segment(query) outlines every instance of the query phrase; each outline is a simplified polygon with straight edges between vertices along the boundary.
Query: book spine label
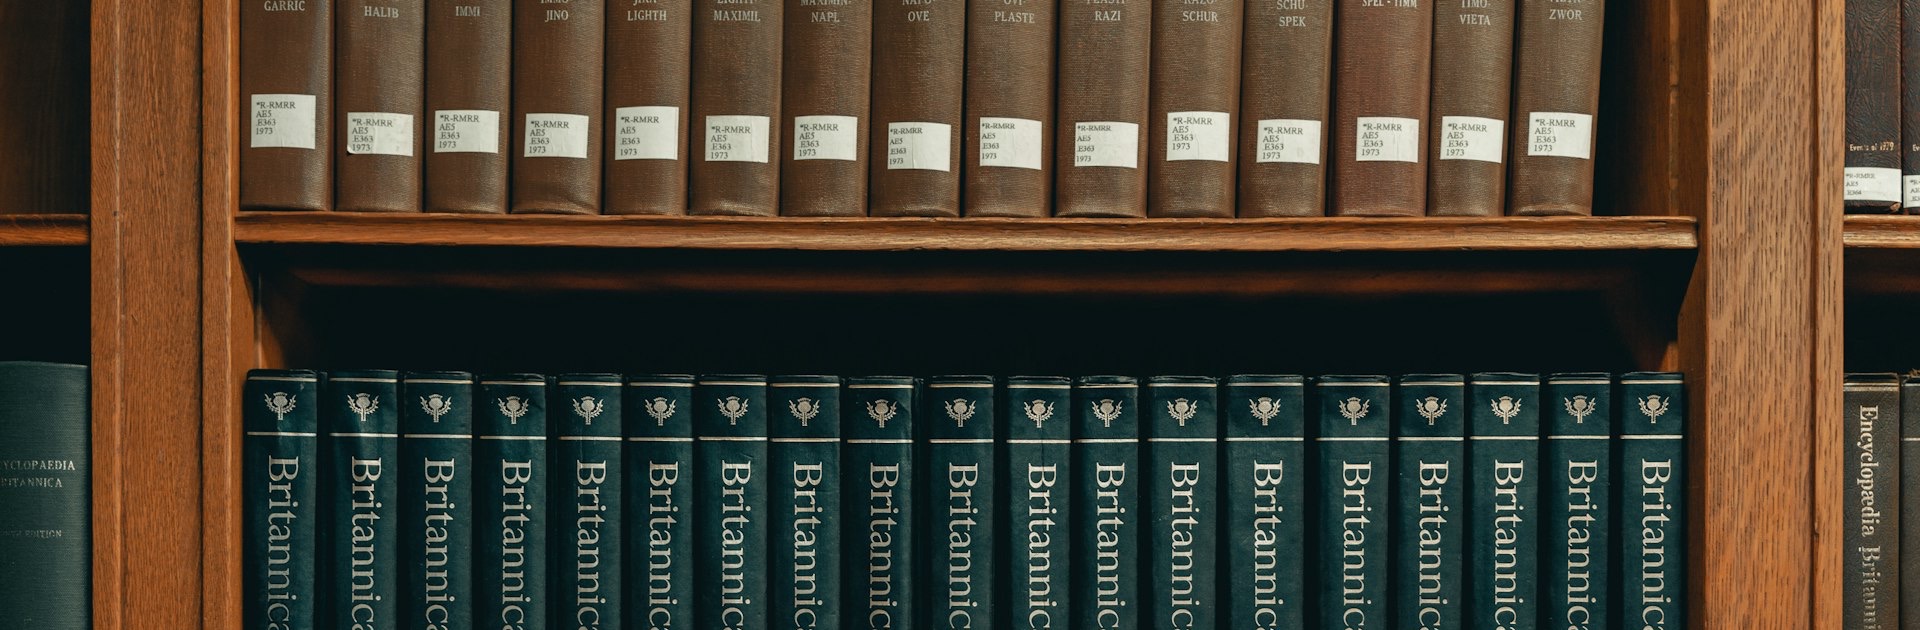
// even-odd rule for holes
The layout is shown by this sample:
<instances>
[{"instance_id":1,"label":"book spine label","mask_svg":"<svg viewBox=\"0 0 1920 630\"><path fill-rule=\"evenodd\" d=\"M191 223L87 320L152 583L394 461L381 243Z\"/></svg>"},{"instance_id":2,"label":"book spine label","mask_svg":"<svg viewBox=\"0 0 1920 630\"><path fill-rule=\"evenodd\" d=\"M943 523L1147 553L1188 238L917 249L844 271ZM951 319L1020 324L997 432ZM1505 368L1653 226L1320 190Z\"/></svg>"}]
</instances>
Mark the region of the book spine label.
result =
<instances>
[{"instance_id":1,"label":"book spine label","mask_svg":"<svg viewBox=\"0 0 1920 630\"><path fill-rule=\"evenodd\" d=\"M1507 131L1510 124L1513 46L1516 0L1475 0L1468 2L1434 1L1431 113L1426 136L1429 161L1429 214L1452 216L1499 216L1505 214Z\"/></svg>"},{"instance_id":2,"label":"book spine label","mask_svg":"<svg viewBox=\"0 0 1920 630\"><path fill-rule=\"evenodd\" d=\"M1326 142L1332 130L1327 126L1332 74L1334 15L1335 0L1302 0L1298 2L1250 2L1246 4L1240 104L1238 211L1242 217L1318 216L1325 215Z\"/></svg>"},{"instance_id":3,"label":"book spine label","mask_svg":"<svg viewBox=\"0 0 1920 630\"><path fill-rule=\"evenodd\" d=\"M1515 34L1513 108L1509 124L1511 170L1509 207L1514 215L1593 215L1594 175L1594 147L1597 131L1605 5L1604 0L1520 0Z\"/></svg>"},{"instance_id":4,"label":"book spine label","mask_svg":"<svg viewBox=\"0 0 1920 630\"><path fill-rule=\"evenodd\" d=\"M622 380L618 374L580 374L559 376L554 391L555 396L551 430L555 437L552 450L558 473L550 512L559 543L553 546L555 579L564 602L555 612L579 630L602 628L617 630L623 629L624 508L623 495L624 470L621 444L623 435Z\"/></svg>"},{"instance_id":5,"label":"book spine label","mask_svg":"<svg viewBox=\"0 0 1920 630\"><path fill-rule=\"evenodd\" d=\"M242 119L250 122L240 154L238 203L245 209L327 210L332 206L333 38L334 27L331 0L300 3L244 3L239 10L239 75Z\"/></svg>"},{"instance_id":6,"label":"book spine label","mask_svg":"<svg viewBox=\"0 0 1920 630\"><path fill-rule=\"evenodd\" d=\"M1917 464L1899 466L1900 489L1897 494L1887 493L1899 497L1898 520L1903 523L1920 522L1920 381L1909 378L1902 384L1899 457L1901 462L1913 462ZM1899 545L1902 551L1898 563L1900 578L1887 581L1899 585L1900 627L1920 628L1920 581L1908 576L1920 576L1920 527L1895 527L1899 534Z\"/></svg>"},{"instance_id":7,"label":"book spine label","mask_svg":"<svg viewBox=\"0 0 1920 630\"><path fill-rule=\"evenodd\" d=\"M1239 124L1243 0L1193 0L1152 3L1152 56L1148 138L1150 162L1148 208L1150 217L1235 217L1235 157L1237 129Z\"/></svg>"},{"instance_id":8,"label":"book spine label","mask_svg":"<svg viewBox=\"0 0 1920 630\"><path fill-rule=\"evenodd\" d=\"M1006 530L1000 540L1007 541L1007 558L1018 573L1008 572L1006 627L1036 629L1072 627L1069 615L1071 576L1069 558L1075 525L1072 521L1070 483L1074 469L1071 457L1071 390L1067 378L1014 378L1007 383L1005 421L1007 482L1005 486Z\"/></svg>"},{"instance_id":9,"label":"book spine label","mask_svg":"<svg viewBox=\"0 0 1920 630\"><path fill-rule=\"evenodd\" d=\"M451 373L413 373L401 378L402 418L401 517L404 578L402 628L419 629L473 627L474 522L473 384L471 375Z\"/></svg>"},{"instance_id":10,"label":"book spine label","mask_svg":"<svg viewBox=\"0 0 1920 630\"><path fill-rule=\"evenodd\" d=\"M693 436L695 400L693 380L689 377L654 376L636 376L628 382L625 399L627 441L623 448L629 480L624 484L630 558L627 569L629 578L624 581L630 624L658 630L694 629L696 481Z\"/></svg>"},{"instance_id":11,"label":"book spine label","mask_svg":"<svg viewBox=\"0 0 1920 630\"><path fill-rule=\"evenodd\" d=\"M1641 620L1660 620L1663 628L1688 628L1686 491L1688 484L1685 451L1687 405L1680 373L1630 373L1620 377L1619 427L1621 432L1620 510L1614 530L1628 534L1621 536L1622 610L1636 611Z\"/></svg>"},{"instance_id":12,"label":"book spine label","mask_svg":"<svg viewBox=\"0 0 1920 630\"><path fill-rule=\"evenodd\" d=\"M1389 381L1384 377L1356 376L1322 376L1316 386L1318 479L1316 547L1309 552L1318 556L1319 594L1318 627L1360 630L1392 627L1387 611L1391 602L1387 587L1389 572L1387 560L1391 529L1388 517L1392 464L1389 440Z\"/></svg>"},{"instance_id":13,"label":"book spine label","mask_svg":"<svg viewBox=\"0 0 1920 630\"><path fill-rule=\"evenodd\" d=\"M965 67L966 2L881 0L874 5L874 55L889 62L874 66L873 81L873 120L870 131L871 152L879 157L871 162L871 213L875 216L959 216L960 204L961 129Z\"/></svg>"},{"instance_id":14,"label":"book spine label","mask_svg":"<svg viewBox=\"0 0 1920 630\"><path fill-rule=\"evenodd\" d=\"M781 213L790 216L863 216L867 215L869 111L872 75L874 7L872 0L849 0L833 3L816 3L803 0L788 0L784 38L781 146L792 147L777 158L782 162Z\"/></svg>"},{"instance_id":15,"label":"book spine label","mask_svg":"<svg viewBox=\"0 0 1920 630\"><path fill-rule=\"evenodd\" d=\"M424 139L424 209L428 212L503 213L508 210L508 128L513 118L511 93L513 0L463 0L459 2L429 2L426 8L425 119L418 121L418 130Z\"/></svg>"},{"instance_id":16,"label":"book spine label","mask_svg":"<svg viewBox=\"0 0 1920 630\"><path fill-rule=\"evenodd\" d=\"M1471 578L1466 616L1468 627L1508 628L1534 621L1538 614L1540 503L1540 378L1529 374L1477 374L1472 377L1470 423L1468 549Z\"/></svg>"},{"instance_id":17,"label":"book spine label","mask_svg":"<svg viewBox=\"0 0 1920 630\"><path fill-rule=\"evenodd\" d=\"M968 3L966 55L964 187L965 214L969 216L1048 217L1052 198L1054 59L1057 0L1026 0L1017 4L981 2Z\"/></svg>"},{"instance_id":18,"label":"book spine label","mask_svg":"<svg viewBox=\"0 0 1920 630\"><path fill-rule=\"evenodd\" d=\"M1143 603L1139 553L1142 548L1140 526L1140 418L1137 383L1126 377L1085 377L1075 384L1074 519L1084 528L1083 535L1075 537L1073 605L1074 628L1138 628Z\"/></svg>"},{"instance_id":19,"label":"book spine label","mask_svg":"<svg viewBox=\"0 0 1920 630\"><path fill-rule=\"evenodd\" d=\"M1373 0L1339 0L1334 57L1338 63L1331 150L1333 166L1333 214L1345 216L1419 216L1427 213L1427 162L1423 136L1429 122L1430 52L1432 48L1434 1L1380 2Z\"/></svg>"},{"instance_id":20,"label":"book spine label","mask_svg":"<svg viewBox=\"0 0 1920 630\"><path fill-rule=\"evenodd\" d=\"M1542 605L1545 626L1559 628L1609 628L1616 600L1611 582L1614 572L1610 556L1613 543L1614 465L1612 450L1614 409L1610 380L1607 374L1576 374L1551 376L1544 392L1543 411L1550 414L1543 460L1543 506L1542 577L1547 587Z\"/></svg>"},{"instance_id":21,"label":"book spine label","mask_svg":"<svg viewBox=\"0 0 1920 630\"><path fill-rule=\"evenodd\" d=\"M1843 195L1847 212L1876 213L1898 213L1901 209L1901 47L1900 0L1853 0L1845 4L1845 79L1846 117Z\"/></svg>"},{"instance_id":22,"label":"book spine label","mask_svg":"<svg viewBox=\"0 0 1920 630\"><path fill-rule=\"evenodd\" d=\"M693 7L689 132L694 138L690 167L690 214L776 216L779 202L781 134L771 127L781 120L783 2L779 0L694 0Z\"/></svg>"},{"instance_id":23,"label":"book spine label","mask_svg":"<svg viewBox=\"0 0 1920 630\"><path fill-rule=\"evenodd\" d=\"M1888 630L1899 628L1899 599L1900 511L1889 500L1900 496L1899 474L1887 474L1898 466L1901 413L1900 386L1893 375L1850 377L1844 386L1845 397L1847 461L1842 540L1847 560L1843 572L1843 627L1851 629Z\"/></svg>"},{"instance_id":24,"label":"book spine label","mask_svg":"<svg viewBox=\"0 0 1920 630\"><path fill-rule=\"evenodd\" d=\"M1158 377L1148 380L1146 403L1147 427L1146 504L1150 514L1147 557L1150 564L1145 627L1166 629L1213 628L1220 625L1219 550L1221 473L1217 382L1206 377Z\"/></svg>"},{"instance_id":25,"label":"book spine label","mask_svg":"<svg viewBox=\"0 0 1920 630\"><path fill-rule=\"evenodd\" d=\"M900 378L851 379L846 390L842 427L847 441L842 453L846 467L843 489L854 491L846 502L847 528L844 540L866 542L864 549L849 553L845 588L851 601L847 611L850 626L864 628L912 627L916 622L915 560L911 533L918 529L914 504L916 466L912 451L915 429L915 386L912 379Z\"/></svg>"},{"instance_id":26,"label":"book spine label","mask_svg":"<svg viewBox=\"0 0 1920 630\"><path fill-rule=\"evenodd\" d=\"M1306 472L1304 381L1298 377L1239 376L1230 380L1221 404L1226 423L1225 466L1225 548L1227 621L1224 627L1255 630L1304 630L1306 626Z\"/></svg>"},{"instance_id":27,"label":"book spine label","mask_svg":"<svg viewBox=\"0 0 1920 630\"><path fill-rule=\"evenodd\" d=\"M0 606L7 626L61 629L91 628L92 601L91 474L90 369L83 365L22 361L0 362L0 423L0 461L7 464L0 478L0 533L0 566ZM248 539L248 571L259 571L265 585L275 583L274 568L291 569L286 576L298 575L298 565L309 560L294 557L304 539L298 538L298 506L278 510L244 511L247 531L260 537ZM270 486L269 469L248 472L245 500L253 501L276 490ZM263 423L254 407L266 402L267 393L250 392L243 422ZM291 525L279 531L288 547L275 556L273 524ZM259 596L274 589L249 585L249 601L274 601ZM282 497L298 494L301 480L288 478ZM298 441L273 445L298 452ZM292 520L272 516L273 512L296 514ZM274 389L299 396L298 389ZM242 439L250 447L255 436Z\"/></svg>"},{"instance_id":28,"label":"book spine label","mask_svg":"<svg viewBox=\"0 0 1920 630\"><path fill-rule=\"evenodd\" d=\"M768 573L770 569L768 515L769 483L765 378L759 377L702 378L695 392L696 425L695 459L701 498L693 502L697 509L696 557L696 613L702 627L744 630L768 627Z\"/></svg>"},{"instance_id":29,"label":"book spine label","mask_svg":"<svg viewBox=\"0 0 1920 630\"><path fill-rule=\"evenodd\" d=\"M1057 122L1054 133L1056 212L1061 217L1146 217L1147 153L1150 144L1142 135L1150 132L1148 93L1150 79L1152 16L1150 3L1065 4L1059 11Z\"/></svg>"},{"instance_id":30,"label":"book spine label","mask_svg":"<svg viewBox=\"0 0 1920 630\"><path fill-rule=\"evenodd\" d=\"M478 623L503 627L532 626L548 618L550 494L547 385L541 375L508 375L482 378L479 383L475 443L475 532L478 545L475 561L475 618Z\"/></svg>"},{"instance_id":31,"label":"book spine label","mask_svg":"<svg viewBox=\"0 0 1920 630\"><path fill-rule=\"evenodd\" d=\"M1000 473L995 464L997 413L994 383L991 377L939 377L929 381L924 409L927 462L934 475L926 487L926 512L934 517L931 536L922 536L922 557L933 573L927 587L926 626L957 629L993 626L997 617L997 572L993 562L999 541L993 527L999 517L996 501Z\"/></svg>"},{"instance_id":32,"label":"book spine label","mask_svg":"<svg viewBox=\"0 0 1920 630\"><path fill-rule=\"evenodd\" d=\"M772 627L797 630L809 628L840 629L842 622L842 510L840 438L841 393L839 379L832 377L776 377L770 380L771 448L773 479L777 482L772 493L773 526L772 567L770 586Z\"/></svg>"},{"instance_id":33,"label":"book spine label","mask_svg":"<svg viewBox=\"0 0 1920 630\"><path fill-rule=\"evenodd\" d=\"M317 619L316 556L319 519L318 376L313 372L256 370L250 374L243 388L243 493L243 625L250 628L313 627Z\"/></svg>"},{"instance_id":34,"label":"book spine label","mask_svg":"<svg viewBox=\"0 0 1920 630\"><path fill-rule=\"evenodd\" d=\"M344 0L336 14L336 143L336 211L419 212L422 192L421 165L424 133L431 129L424 117L424 97L426 0Z\"/></svg>"},{"instance_id":35,"label":"book spine label","mask_svg":"<svg viewBox=\"0 0 1920 630\"><path fill-rule=\"evenodd\" d=\"M323 452L328 463L319 490L327 497L322 528L321 610L318 627L397 627L399 618L399 544L400 536L398 376L397 372L334 372L323 386L321 420Z\"/></svg>"},{"instance_id":36,"label":"book spine label","mask_svg":"<svg viewBox=\"0 0 1920 630\"><path fill-rule=\"evenodd\" d=\"M600 210L602 174L601 116L603 108L603 57L605 36L603 0L569 0L563 4L551 2L515 2L512 41L513 71L513 123L509 133L512 149L512 213L598 214Z\"/></svg>"},{"instance_id":37,"label":"book spine label","mask_svg":"<svg viewBox=\"0 0 1920 630\"><path fill-rule=\"evenodd\" d=\"M1467 416L1465 379L1458 375L1413 375L1402 377L1392 412L1395 418L1394 462L1398 490L1393 509L1395 627L1427 630L1460 627L1465 603L1464 584L1466 558L1466 489L1468 482L1465 439Z\"/></svg>"},{"instance_id":38,"label":"book spine label","mask_svg":"<svg viewBox=\"0 0 1920 630\"><path fill-rule=\"evenodd\" d=\"M602 138L605 148L605 214L681 215L686 213L689 83L693 3L689 0L631 0L607 3L606 76Z\"/></svg>"}]
</instances>

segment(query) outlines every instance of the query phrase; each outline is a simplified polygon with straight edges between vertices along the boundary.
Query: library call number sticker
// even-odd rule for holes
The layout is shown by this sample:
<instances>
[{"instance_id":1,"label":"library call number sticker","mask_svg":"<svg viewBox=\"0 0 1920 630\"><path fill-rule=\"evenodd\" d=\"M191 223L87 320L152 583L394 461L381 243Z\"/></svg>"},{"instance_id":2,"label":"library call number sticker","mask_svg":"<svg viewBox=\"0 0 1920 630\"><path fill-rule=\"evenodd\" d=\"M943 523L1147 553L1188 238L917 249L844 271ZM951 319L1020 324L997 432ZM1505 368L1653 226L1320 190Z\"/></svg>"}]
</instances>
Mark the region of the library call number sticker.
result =
<instances>
[{"instance_id":1,"label":"library call number sticker","mask_svg":"<svg viewBox=\"0 0 1920 630\"><path fill-rule=\"evenodd\" d=\"M984 166L1006 167L1039 170L1043 168L1043 125L1040 121L1028 119L983 116L979 120L979 165Z\"/></svg>"},{"instance_id":2,"label":"library call number sticker","mask_svg":"<svg viewBox=\"0 0 1920 630\"><path fill-rule=\"evenodd\" d=\"M250 148L289 148L312 149L316 148L316 99L314 95L304 94L254 94L252 98L252 110L250 142Z\"/></svg>"},{"instance_id":3,"label":"library call number sticker","mask_svg":"<svg viewBox=\"0 0 1920 630\"><path fill-rule=\"evenodd\" d=\"M674 106L635 106L616 108L614 160L674 160L679 158L679 108Z\"/></svg>"},{"instance_id":4,"label":"library call number sticker","mask_svg":"<svg viewBox=\"0 0 1920 630\"><path fill-rule=\"evenodd\" d=\"M886 167L890 170L910 169L949 172L952 136L951 125L931 122L897 122L888 124L887 159Z\"/></svg>"},{"instance_id":5,"label":"library call number sticker","mask_svg":"<svg viewBox=\"0 0 1920 630\"><path fill-rule=\"evenodd\" d=\"M1096 122L1080 122L1075 124L1075 140L1074 167L1104 167L1137 168L1139 144L1138 123L1110 121Z\"/></svg>"},{"instance_id":6,"label":"library call number sticker","mask_svg":"<svg viewBox=\"0 0 1920 630\"><path fill-rule=\"evenodd\" d=\"M1230 115L1224 112L1187 111L1183 112L1169 112L1167 116L1166 161L1209 161L1230 162Z\"/></svg>"},{"instance_id":7,"label":"library call number sticker","mask_svg":"<svg viewBox=\"0 0 1920 630\"><path fill-rule=\"evenodd\" d=\"M434 153L498 153L500 142L500 112L492 110L435 110Z\"/></svg>"},{"instance_id":8,"label":"library call number sticker","mask_svg":"<svg viewBox=\"0 0 1920 630\"><path fill-rule=\"evenodd\" d=\"M347 140L347 153L357 155L366 154L375 155L414 156L414 119L412 115L380 112L350 112L347 116L348 131Z\"/></svg>"},{"instance_id":9,"label":"library call number sticker","mask_svg":"<svg viewBox=\"0 0 1920 630\"><path fill-rule=\"evenodd\" d=\"M837 115L812 115L794 117L794 135L793 160L827 160L856 161L858 157L859 129L857 117Z\"/></svg>"},{"instance_id":10,"label":"library call number sticker","mask_svg":"<svg viewBox=\"0 0 1920 630\"><path fill-rule=\"evenodd\" d=\"M528 113L526 117L526 125L523 152L524 157L555 157L583 159L587 157L590 139L590 118L584 115L549 113Z\"/></svg>"},{"instance_id":11,"label":"library call number sticker","mask_svg":"<svg viewBox=\"0 0 1920 630\"><path fill-rule=\"evenodd\" d=\"M1501 164L1504 156L1505 128L1503 120L1490 118L1467 116L1442 116L1440 160L1471 160Z\"/></svg>"},{"instance_id":12,"label":"library call number sticker","mask_svg":"<svg viewBox=\"0 0 1920 630\"><path fill-rule=\"evenodd\" d=\"M1321 144L1322 122L1317 120L1295 119L1265 119L1258 122L1258 149L1255 163L1284 163L1319 164L1321 159Z\"/></svg>"},{"instance_id":13,"label":"library call number sticker","mask_svg":"<svg viewBox=\"0 0 1920 630\"><path fill-rule=\"evenodd\" d=\"M1356 145L1355 160L1363 162L1378 161L1420 163L1420 121L1412 118L1388 117L1358 117L1356 128Z\"/></svg>"},{"instance_id":14,"label":"library call number sticker","mask_svg":"<svg viewBox=\"0 0 1920 630\"><path fill-rule=\"evenodd\" d=\"M767 163L769 159L769 117L753 115L718 115L706 117L705 162L740 162Z\"/></svg>"},{"instance_id":15,"label":"library call number sticker","mask_svg":"<svg viewBox=\"0 0 1920 630\"><path fill-rule=\"evenodd\" d=\"M1529 125L1527 137L1527 156L1552 156L1582 159L1591 159L1591 149L1593 133L1593 116L1589 114L1554 112L1532 112L1529 117Z\"/></svg>"}]
</instances>

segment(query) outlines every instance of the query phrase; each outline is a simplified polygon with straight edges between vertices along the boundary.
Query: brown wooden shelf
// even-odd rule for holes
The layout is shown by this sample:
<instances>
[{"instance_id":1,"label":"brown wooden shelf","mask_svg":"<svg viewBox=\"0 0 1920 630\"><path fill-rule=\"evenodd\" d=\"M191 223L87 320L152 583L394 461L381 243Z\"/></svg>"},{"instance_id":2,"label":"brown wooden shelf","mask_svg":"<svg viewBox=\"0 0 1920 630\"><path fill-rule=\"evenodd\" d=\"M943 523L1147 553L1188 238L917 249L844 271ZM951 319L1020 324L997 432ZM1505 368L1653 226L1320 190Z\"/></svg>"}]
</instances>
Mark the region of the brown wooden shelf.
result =
<instances>
[{"instance_id":1,"label":"brown wooden shelf","mask_svg":"<svg viewBox=\"0 0 1920 630\"><path fill-rule=\"evenodd\" d=\"M1844 218L1843 242L1846 248L1877 249L1920 249L1920 216L1888 215L1849 215Z\"/></svg>"},{"instance_id":2,"label":"brown wooden shelf","mask_svg":"<svg viewBox=\"0 0 1920 630\"><path fill-rule=\"evenodd\" d=\"M611 216L294 213L242 212L235 221L235 241L244 244L542 247L649 249L853 251L1219 251L1246 252L1379 251L1560 251L1690 250L1697 247L1696 220L1690 217L1595 217L1216 219L1023 219L659 217Z\"/></svg>"},{"instance_id":3,"label":"brown wooden shelf","mask_svg":"<svg viewBox=\"0 0 1920 630\"><path fill-rule=\"evenodd\" d=\"M86 246L89 240L89 216L84 214L0 214L0 246Z\"/></svg>"}]
</instances>

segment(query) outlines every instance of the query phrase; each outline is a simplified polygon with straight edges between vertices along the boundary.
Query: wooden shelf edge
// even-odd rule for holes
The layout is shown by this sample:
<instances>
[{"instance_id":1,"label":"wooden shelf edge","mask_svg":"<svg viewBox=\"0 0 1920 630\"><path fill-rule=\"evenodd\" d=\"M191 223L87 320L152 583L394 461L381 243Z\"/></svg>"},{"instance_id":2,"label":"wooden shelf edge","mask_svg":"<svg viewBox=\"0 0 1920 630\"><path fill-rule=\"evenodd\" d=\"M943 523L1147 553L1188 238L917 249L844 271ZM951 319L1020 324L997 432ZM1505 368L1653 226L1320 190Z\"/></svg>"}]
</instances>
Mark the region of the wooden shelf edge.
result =
<instances>
[{"instance_id":1,"label":"wooden shelf edge","mask_svg":"<svg viewBox=\"0 0 1920 630\"><path fill-rule=\"evenodd\" d=\"M1920 216L1894 215L1846 215L1843 221L1843 242L1846 249L1920 249Z\"/></svg>"},{"instance_id":2,"label":"wooden shelf edge","mask_svg":"<svg viewBox=\"0 0 1920 630\"><path fill-rule=\"evenodd\" d=\"M0 214L0 246L86 246L89 241L89 214Z\"/></svg>"},{"instance_id":3,"label":"wooden shelf edge","mask_svg":"<svg viewBox=\"0 0 1920 630\"><path fill-rule=\"evenodd\" d=\"M1698 248L1696 221L1693 217L1596 217L1205 219L794 218L523 215L385 214L242 212L234 224L235 242L254 245L501 246L649 249L869 251L1233 251L1243 252L1496 250L1515 251L1689 250Z\"/></svg>"}]
</instances>

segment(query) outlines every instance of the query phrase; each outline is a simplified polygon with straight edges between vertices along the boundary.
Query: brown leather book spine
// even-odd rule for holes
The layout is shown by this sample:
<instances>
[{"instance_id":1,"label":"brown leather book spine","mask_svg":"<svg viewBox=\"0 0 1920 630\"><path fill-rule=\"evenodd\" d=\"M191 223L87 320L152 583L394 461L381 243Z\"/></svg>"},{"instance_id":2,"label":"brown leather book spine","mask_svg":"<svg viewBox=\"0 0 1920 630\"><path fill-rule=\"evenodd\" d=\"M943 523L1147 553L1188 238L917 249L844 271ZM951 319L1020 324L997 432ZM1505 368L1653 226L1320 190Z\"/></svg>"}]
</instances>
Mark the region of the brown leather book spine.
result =
<instances>
[{"instance_id":1,"label":"brown leather book spine","mask_svg":"<svg viewBox=\"0 0 1920 630\"><path fill-rule=\"evenodd\" d=\"M605 214L684 215L687 207L689 82L693 10L692 0L609 0L606 59L607 77L604 119L605 169Z\"/></svg>"},{"instance_id":2,"label":"brown leather book spine","mask_svg":"<svg viewBox=\"0 0 1920 630\"><path fill-rule=\"evenodd\" d=\"M1156 217L1204 217L1229 218L1235 215L1235 157L1240 89L1243 0L1162 0L1154 4L1150 130L1149 215Z\"/></svg>"},{"instance_id":3,"label":"brown leather book spine","mask_svg":"<svg viewBox=\"0 0 1920 630\"><path fill-rule=\"evenodd\" d=\"M1515 0L1436 0L1433 34L1431 112L1425 132L1429 169L1429 214L1447 216L1499 216L1505 214L1507 118L1510 114Z\"/></svg>"},{"instance_id":4,"label":"brown leather book spine","mask_svg":"<svg viewBox=\"0 0 1920 630\"><path fill-rule=\"evenodd\" d=\"M790 216L863 216L867 215L869 102L871 83L873 0L787 0L785 13L781 145L790 149L781 152L781 213Z\"/></svg>"},{"instance_id":5,"label":"brown leather book spine","mask_svg":"<svg viewBox=\"0 0 1920 630\"><path fill-rule=\"evenodd\" d=\"M285 0L241 3L240 30L240 110L250 126L240 151L239 200L242 209L325 210L332 206L332 49L333 17L331 0Z\"/></svg>"},{"instance_id":6,"label":"brown leather book spine","mask_svg":"<svg viewBox=\"0 0 1920 630\"><path fill-rule=\"evenodd\" d=\"M960 211L960 166L967 7L964 0L875 0L874 23L873 123L870 132L870 151L879 158L872 160L870 213L874 216L956 217Z\"/></svg>"},{"instance_id":7,"label":"brown leather book spine","mask_svg":"<svg viewBox=\"0 0 1920 630\"><path fill-rule=\"evenodd\" d=\"M1902 18L1901 67L1902 119L1902 207L1909 213L1920 213L1920 0L1901 0ZM1903 586L1903 592L1914 592L1914 606L1903 608L1907 616L1915 619L1910 627L1920 627L1920 578L1916 578L1912 586ZM1920 549L1909 557L1920 563Z\"/></svg>"},{"instance_id":8,"label":"brown leather book spine","mask_svg":"<svg viewBox=\"0 0 1920 630\"><path fill-rule=\"evenodd\" d=\"M1066 217L1145 217L1146 207L1148 143L1142 136L1150 132L1148 99L1152 32L1152 2L1148 0L1100 0L1062 4L1060 11L1059 70L1056 127L1056 215Z\"/></svg>"},{"instance_id":9,"label":"brown leather book spine","mask_svg":"<svg viewBox=\"0 0 1920 630\"><path fill-rule=\"evenodd\" d=\"M1847 0L1844 13L1846 32L1846 149L1843 174L1844 186L1843 195L1847 212L1866 213L1898 213L1901 209L1901 139L1900 0Z\"/></svg>"},{"instance_id":10,"label":"brown leather book spine","mask_svg":"<svg viewBox=\"0 0 1920 630\"><path fill-rule=\"evenodd\" d=\"M424 109L425 0L344 0L337 11L336 50L336 211L417 212L421 210Z\"/></svg>"},{"instance_id":11,"label":"brown leather book spine","mask_svg":"<svg viewBox=\"0 0 1920 630\"><path fill-rule=\"evenodd\" d=\"M1605 0L1522 0L1518 10L1515 55L1514 107L1510 123L1510 208L1513 215L1593 215L1594 168L1593 155L1598 107Z\"/></svg>"},{"instance_id":12,"label":"brown leather book spine","mask_svg":"<svg viewBox=\"0 0 1920 630\"><path fill-rule=\"evenodd\" d=\"M1244 217L1324 216L1326 209L1328 115L1330 107L1335 0L1250 0L1246 6L1242 64L1241 123L1239 131L1238 215Z\"/></svg>"},{"instance_id":13,"label":"brown leather book spine","mask_svg":"<svg viewBox=\"0 0 1920 630\"><path fill-rule=\"evenodd\" d=\"M691 167L691 215L775 216L779 210L781 135L773 126L781 121L783 0L696 0L693 30L693 56L690 130L695 134Z\"/></svg>"},{"instance_id":14,"label":"brown leather book spine","mask_svg":"<svg viewBox=\"0 0 1920 630\"><path fill-rule=\"evenodd\" d=\"M1045 217L1051 213L1052 143L1055 39L1057 0L974 1L968 4L966 85L965 95L963 203L965 215L993 217Z\"/></svg>"},{"instance_id":15,"label":"brown leather book spine","mask_svg":"<svg viewBox=\"0 0 1920 630\"><path fill-rule=\"evenodd\" d=\"M1333 162L1333 214L1343 216L1418 216L1426 214L1427 161L1422 134L1427 127L1434 2L1446 0L1341 0L1336 27L1335 131L1332 142Z\"/></svg>"},{"instance_id":16,"label":"brown leather book spine","mask_svg":"<svg viewBox=\"0 0 1920 630\"><path fill-rule=\"evenodd\" d=\"M508 208L508 162L511 97L513 0L429 0L427 4L426 73L426 128L419 130L426 142L424 208L428 212L469 213L505 213Z\"/></svg>"},{"instance_id":17,"label":"brown leather book spine","mask_svg":"<svg viewBox=\"0 0 1920 630\"><path fill-rule=\"evenodd\" d=\"M513 147L511 209L512 213L596 214L600 212L602 171L601 116L603 112L603 59L605 10L601 0L521 0L515 4L513 44L513 125L510 131Z\"/></svg>"}]
</instances>

